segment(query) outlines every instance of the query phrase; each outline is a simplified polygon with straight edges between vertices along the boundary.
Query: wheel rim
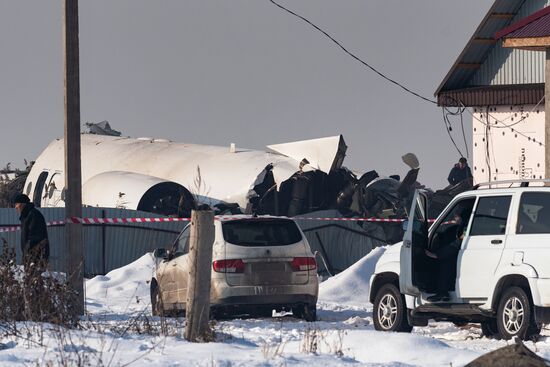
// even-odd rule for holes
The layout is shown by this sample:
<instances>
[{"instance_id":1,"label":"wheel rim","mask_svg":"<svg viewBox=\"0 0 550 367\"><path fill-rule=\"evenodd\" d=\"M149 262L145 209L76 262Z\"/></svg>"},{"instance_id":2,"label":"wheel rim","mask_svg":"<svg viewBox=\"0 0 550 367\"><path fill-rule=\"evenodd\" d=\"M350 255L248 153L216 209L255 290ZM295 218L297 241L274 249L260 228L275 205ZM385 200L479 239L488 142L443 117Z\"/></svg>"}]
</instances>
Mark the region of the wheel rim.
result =
<instances>
[{"instance_id":1,"label":"wheel rim","mask_svg":"<svg viewBox=\"0 0 550 367\"><path fill-rule=\"evenodd\" d=\"M395 297L390 294L386 294L381 300L379 304L378 311L378 318L383 329L390 329L394 326L397 316L397 301Z\"/></svg>"},{"instance_id":2,"label":"wheel rim","mask_svg":"<svg viewBox=\"0 0 550 367\"><path fill-rule=\"evenodd\" d=\"M505 329L509 334L513 335L518 333L521 328L523 324L524 318L524 305L518 297L512 297L507 300L506 304L504 305L502 319L503 317L503 325Z\"/></svg>"}]
</instances>

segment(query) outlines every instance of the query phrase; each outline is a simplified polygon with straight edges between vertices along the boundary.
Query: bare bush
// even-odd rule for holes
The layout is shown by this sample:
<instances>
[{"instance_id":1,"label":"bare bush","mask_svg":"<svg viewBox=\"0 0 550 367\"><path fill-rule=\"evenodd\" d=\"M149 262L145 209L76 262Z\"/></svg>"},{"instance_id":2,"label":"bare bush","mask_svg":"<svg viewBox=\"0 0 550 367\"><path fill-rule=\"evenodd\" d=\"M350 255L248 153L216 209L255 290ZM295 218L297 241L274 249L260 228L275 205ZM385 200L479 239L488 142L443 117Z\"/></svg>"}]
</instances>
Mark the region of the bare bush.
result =
<instances>
[{"instance_id":1,"label":"bare bush","mask_svg":"<svg viewBox=\"0 0 550 367\"><path fill-rule=\"evenodd\" d=\"M27 264L26 267L16 265L15 249L9 247L5 240L0 258L0 323L13 323L19 321L29 321L46 322L71 327L76 326L80 317L73 307L76 294L69 286L63 274L49 271L44 264L34 263Z\"/></svg>"},{"instance_id":2,"label":"bare bush","mask_svg":"<svg viewBox=\"0 0 550 367\"><path fill-rule=\"evenodd\" d=\"M333 354L340 358L344 357L343 340L346 333L343 329L336 331L336 335L333 337L332 333L324 332L315 326L313 327L309 327L304 331L304 335L301 341L300 350L302 353L313 354L317 354L323 352Z\"/></svg>"},{"instance_id":3,"label":"bare bush","mask_svg":"<svg viewBox=\"0 0 550 367\"><path fill-rule=\"evenodd\" d=\"M266 341L262 344L261 349L264 359L272 359L277 357L281 357L283 354L286 343L280 339L275 342L272 342Z\"/></svg>"},{"instance_id":4,"label":"bare bush","mask_svg":"<svg viewBox=\"0 0 550 367\"><path fill-rule=\"evenodd\" d=\"M301 353L313 354L317 354L320 346L320 342L325 336L320 329L315 326L313 327L309 327L305 329L303 338L301 342L300 349Z\"/></svg>"}]
</instances>

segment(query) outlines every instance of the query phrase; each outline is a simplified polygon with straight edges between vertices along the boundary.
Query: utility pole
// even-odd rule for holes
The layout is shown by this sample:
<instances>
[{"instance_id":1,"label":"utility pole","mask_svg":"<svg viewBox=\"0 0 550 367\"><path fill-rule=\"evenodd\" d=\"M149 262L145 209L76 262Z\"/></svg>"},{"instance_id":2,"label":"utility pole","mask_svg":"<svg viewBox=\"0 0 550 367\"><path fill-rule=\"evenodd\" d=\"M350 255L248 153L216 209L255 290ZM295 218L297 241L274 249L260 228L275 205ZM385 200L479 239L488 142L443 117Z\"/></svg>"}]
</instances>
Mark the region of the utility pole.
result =
<instances>
[{"instance_id":1,"label":"utility pole","mask_svg":"<svg viewBox=\"0 0 550 367\"><path fill-rule=\"evenodd\" d=\"M79 34L78 11L78 0L63 0L63 41L64 63L64 134L65 156L65 212L67 218L75 217L82 218L81 169L80 108L79 61ZM67 272L69 284L77 294L73 307L78 314L83 315L84 311L84 301L83 278L84 264L82 234L82 226L68 221L66 225L67 261Z\"/></svg>"},{"instance_id":2,"label":"utility pole","mask_svg":"<svg viewBox=\"0 0 550 367\"><path fill-rule=\"evenodd\" d=\"M210 298L213 244L214 240L214 215L212 210L192 210L191 222L190 245L188 260L190 267L188 282L188 287L186 305L186 317L187 321L184 338L195 343L199 341L206 342L211 338L209 327L210 311Z\"/></svg>"}]
</instances>

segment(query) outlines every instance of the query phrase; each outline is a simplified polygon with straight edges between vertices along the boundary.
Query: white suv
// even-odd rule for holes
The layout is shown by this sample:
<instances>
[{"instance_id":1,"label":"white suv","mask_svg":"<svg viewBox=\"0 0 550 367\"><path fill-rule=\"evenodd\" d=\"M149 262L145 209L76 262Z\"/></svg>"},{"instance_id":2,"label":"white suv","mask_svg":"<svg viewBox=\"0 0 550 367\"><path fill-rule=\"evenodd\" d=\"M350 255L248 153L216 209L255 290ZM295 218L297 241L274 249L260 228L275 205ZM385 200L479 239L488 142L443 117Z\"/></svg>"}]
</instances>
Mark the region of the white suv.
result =
<instances>
[{"instance_id":1,"label":"white suv","mask_svg":"<svg viewBox=\"0 0 550 367\"><path fill-rule=\"evenodd\" d=\"M375 329L385 331L411 331L413 326L426 326L429 319L459 323L480 322L484 336L509 339L515 336L525 339L530 339L539 335L542 324L550 321L550 187L529 187L529 181L523 181L521 187L471 190L456 196L430 227L427 216L428 210L426 196L422 191L417 191L414 196L408 221L404 223L405 234L402 242L390 247L379 260L370 281L370 301L374 304L373 315Z\"/></svg>"},{"instance_id":2,"label":"white suv","mask_svg":"<svg viewBox=\"0 0 550 367\"><path fill-rule=\"evenodd\" d=\"M271 316L273 310L282 311L292 311L293 315L309 321L316 321L316 306L319 288L316 261L305 236L292 219L281 217L263 216L259 217L241 215L221 217L215 221L210 302L213 316L217 318L246 314L256 316ZM189 269L188 256L190 236L190 224L183 229L170 250L158 249L154 253L157 260L156 269L150 286L153 315L185 313Z\"/></svg>"}]
</instances>

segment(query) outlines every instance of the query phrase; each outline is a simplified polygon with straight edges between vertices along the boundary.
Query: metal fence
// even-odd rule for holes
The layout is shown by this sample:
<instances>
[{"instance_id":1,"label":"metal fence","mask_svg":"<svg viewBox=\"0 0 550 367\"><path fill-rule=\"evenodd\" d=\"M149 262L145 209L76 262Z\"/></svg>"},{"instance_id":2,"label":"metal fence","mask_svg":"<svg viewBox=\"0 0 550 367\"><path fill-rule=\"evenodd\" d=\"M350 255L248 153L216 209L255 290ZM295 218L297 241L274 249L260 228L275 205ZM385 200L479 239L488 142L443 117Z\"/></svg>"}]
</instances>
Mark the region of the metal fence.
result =
<instances>
[{"instance_id":1,"label":"metal fence","mask_svg":"<svg viewBox=\"0 0 550 367\"><path fill-rule=\"evenodd\" d=\"M85 267L85 276L89 277L100 274L105 274L112 270L128 264L158 247L169 247L175 239L177 235L186 224L186 222L164 222L162 223L106 224L83 225L83 232ZM62 271L66 269L67 258L64 225L47 227L50 244L50 265L53 270ZM141 217L161 217L161 216L145 212L130 210L107 208L83 208L83 217L111 218L116 217L134 218ZM0 227L7 227L20 224L15 209L5 208L0 208ZM20 237L20 231L0 233L0 238L5 238L9 247L15 247L18 261L21 262ZM61 221L65 219L65 208L39 208L47 221Z\"/></svg>"},{"instance_id":2,"label":"metal fence","mask_svg":"<svg viewBox=\"0 0 550 367\"><path fill-rule=\"evenodd\" d=\"M83 233L85 264L85 277L103 275L114 269L124 266L159 247L169 248L178 234L188 222L158 222L156 223L114 224L83 224ZM384 240L384 232L379 224L364 224L360 226L355 222L347 222L319 220L301 220L296 216L296 221L306 236L313 252L318 251L326 261L326 267L320 264L319 268L320 272L337 273L344 270L370 252L373 248L387 244ZM64 225L47 227L50 243L50 265L53 270L66 271L67 258ZM83 208L83 218L126 218L163 217L147 212L108 208ZM0 227L19 225L19 220L15 209L0 208ZM10 247L15 247L18 262L21 263L20 231L0 233L0 238L4 238ZM47 222L65 220L65 208L39 208ZM323 218L342 217L335 209L310 213L303 216ZM0 250L3 245L0 241Z\"/></svg>"},{"instance_id":3,"label":"metal fence","mask_svg":"<svg viewBox=\"0 0 550 367\"><path fill-rule=\"evenodd\" d=\"M366 255L376 247L383 246L388 244L385 240L385 235L380 224L376 223L363 223L362 227L356 222L316 220L299 220L300 216L308 217L327 218L337 218L342 216L337 210L325 210L298 216L295 219L307 238L313 252L318 251L323 257L327 264L319 264L319 272L333 274L343 271Z\"/></svg>"}]
</instances>

